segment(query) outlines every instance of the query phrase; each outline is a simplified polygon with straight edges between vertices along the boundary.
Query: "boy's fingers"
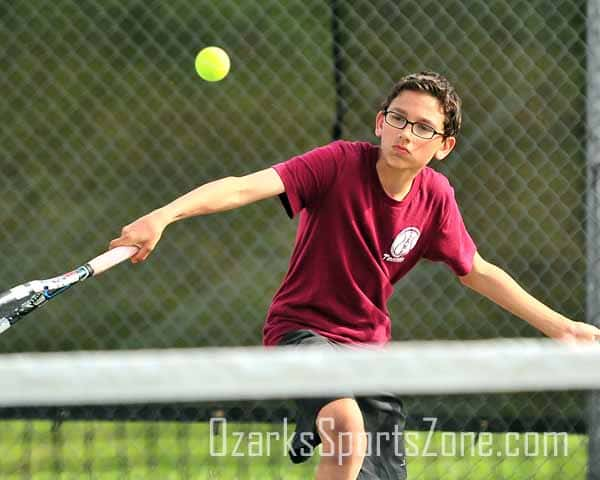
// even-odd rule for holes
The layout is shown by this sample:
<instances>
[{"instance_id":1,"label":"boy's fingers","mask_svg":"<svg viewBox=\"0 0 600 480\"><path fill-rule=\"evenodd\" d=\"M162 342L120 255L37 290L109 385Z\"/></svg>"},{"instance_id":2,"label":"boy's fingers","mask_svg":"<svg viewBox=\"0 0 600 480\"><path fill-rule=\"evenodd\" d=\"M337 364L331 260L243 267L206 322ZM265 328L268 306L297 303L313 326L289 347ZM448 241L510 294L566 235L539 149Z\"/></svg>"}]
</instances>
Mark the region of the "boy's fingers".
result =
<instances>
[{"instance_id":1,"label":"boy's fingers","mask_svg":"<svg viewBox=\"0 0 600 480\"><path fill-rule=\"evenodd\" d=\"M141 262L146 260L152 251L152 248L148 246L148 244L142 246L139 250L132 258L132 263L136 263Z\"/></svg>"},{"instance_id":2,"label":"boy's fingers","mask_svg":"<svg viewBox=\"0 0 600 480\"><path fill-rule=\"evenodd\" d=\"M109 249L112 249L119 246L122 246L122 242L120 238L116 239L113 239L109 244Z\"/></svg>"},{"instance_id":3,"label":"boy's fingers","mask_svg":"<svg viewBox=\"0 0 600 480\"><path fill-rule=\"evenodd\" d=\"M112 240L109 244L109 249L111 249L120 246L136 246L140 247L135 242L128 238L123 236Z\"/></svg>"}]
</instances>

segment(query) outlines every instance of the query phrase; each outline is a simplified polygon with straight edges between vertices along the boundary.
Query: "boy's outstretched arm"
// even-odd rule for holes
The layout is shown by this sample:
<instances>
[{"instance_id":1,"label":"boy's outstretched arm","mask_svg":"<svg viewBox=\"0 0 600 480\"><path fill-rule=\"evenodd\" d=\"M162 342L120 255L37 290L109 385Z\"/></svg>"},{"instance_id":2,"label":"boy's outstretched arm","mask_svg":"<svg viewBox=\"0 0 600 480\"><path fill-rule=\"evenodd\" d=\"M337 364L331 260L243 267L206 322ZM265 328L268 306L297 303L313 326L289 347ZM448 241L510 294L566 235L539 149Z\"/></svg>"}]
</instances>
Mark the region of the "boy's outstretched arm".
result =
<instances>
[{"instance_id":1,"label":"boy's outstretched arm","mask_svg":"<svg viewBox=\"0 0 600 480\"><path fill-rule=\"evenodd\" d=\"M600 340L600 330L594 326L581 322L573 321L556 312L536 299L528 293L510 276L500 268L484 260L479 254L475 253L472 270L466 275L459 278L462 283L477 292L486 297L515 315L526 321L546 335L552 338L568 342L585 341Z\"/></svg>"},{"instance_id":2,"label":"boy's outstretched arm","mask_svg":"<svg viewBox=\"0 0 600 480\"><path fill-rule=\"evenodd\" d=\"M170 223L193 216L202 215L234 209L260 200L281 194L285 191L284 185L276 171L272 167L241 177L226 177L203 185L176 199L170 203L136 220L122 229L121 236L110 241L110 248L123 245L135 245L140 249L131 259L134 263L145 260L150 254L160 239L164 230Z\"/></svg>"}]
</instances>

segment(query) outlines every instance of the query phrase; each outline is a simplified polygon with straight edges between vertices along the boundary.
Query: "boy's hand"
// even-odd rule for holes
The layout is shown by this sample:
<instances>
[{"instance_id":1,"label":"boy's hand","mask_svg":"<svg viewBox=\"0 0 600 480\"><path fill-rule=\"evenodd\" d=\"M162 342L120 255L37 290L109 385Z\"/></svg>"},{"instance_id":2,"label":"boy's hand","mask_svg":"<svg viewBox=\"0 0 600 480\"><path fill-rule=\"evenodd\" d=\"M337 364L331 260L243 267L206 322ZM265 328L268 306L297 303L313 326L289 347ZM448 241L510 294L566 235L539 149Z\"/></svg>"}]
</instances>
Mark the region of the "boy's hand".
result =
<instances>
[{"instance_id":1,"label":"boy's hand","mask_svg":"<svg viewBox=\"0 0 600 480\"><path fill-rule=\"evenodd\" d=\"M140 249L131 259L132 263L137 263L146 260L160 239L164 230L169 223L161 212L157 210L146 215L123 227L120 237L114 239L109 243L109 248L125 245L132 245L136 246Z\"/></svg>"},{"instance_id":2,"label":"boy's hand","mask_svg":"<svg viewBox=\"0 0 600 480\"><path fill-rule=\"evenodd\" d=\"M600 340L600 329L590 324L582 322L572 321L568 325L565 332L559 335L556 339L568 343L586 343Z\"/></svg>"}]
</instances>

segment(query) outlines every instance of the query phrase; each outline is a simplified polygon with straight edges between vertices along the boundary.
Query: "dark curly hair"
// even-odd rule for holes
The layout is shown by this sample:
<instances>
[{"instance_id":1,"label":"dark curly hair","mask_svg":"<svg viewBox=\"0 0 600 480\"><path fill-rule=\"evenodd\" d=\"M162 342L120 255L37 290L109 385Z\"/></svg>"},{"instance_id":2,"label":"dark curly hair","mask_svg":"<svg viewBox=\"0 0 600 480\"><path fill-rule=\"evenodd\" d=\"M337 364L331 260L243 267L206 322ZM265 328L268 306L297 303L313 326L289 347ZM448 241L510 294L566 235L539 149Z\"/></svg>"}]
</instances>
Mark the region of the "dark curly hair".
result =
<instances>
[{"instance_id":1,"label":"dark curly hair","mask_svg":"<svg viewBox=\"0 0 600 480\"><path fill-rule=\"evenodd\" d=\"M381 105L381 110L385 111L396 97L403 91L409 91L426 92L438 99L441 105L445 116L444 127L444 136L457 136L460 130L462 122L461 106L462 102L454 88L445 77L435 72L427 71L414 73L401 78L394 86L392 90L386 99Z\"/></svg>"}]
</instances>

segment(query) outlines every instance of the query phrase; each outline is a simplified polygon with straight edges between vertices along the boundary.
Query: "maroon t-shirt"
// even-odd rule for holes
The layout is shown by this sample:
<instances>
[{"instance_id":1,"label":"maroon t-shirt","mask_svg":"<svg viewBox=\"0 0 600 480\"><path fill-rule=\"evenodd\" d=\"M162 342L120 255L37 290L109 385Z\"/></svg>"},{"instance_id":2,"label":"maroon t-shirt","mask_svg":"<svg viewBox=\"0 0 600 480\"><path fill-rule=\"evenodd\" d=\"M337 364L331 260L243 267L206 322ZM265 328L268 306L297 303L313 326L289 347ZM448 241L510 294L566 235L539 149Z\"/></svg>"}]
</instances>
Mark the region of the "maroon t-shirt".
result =
<instances>
[{"instance_id":1,"label":"maroon t-shirt","mask_svg":"<svg viewBox=\"0 0 600 480\"><path fill-rule=\"evenodd\" d=\"M263 332L265 345L276 345L281 336L292 330L309 329L340 343L386 343L391 338L391 323L386 303L393 292L393 284L406 274L421 258L445 262L459 277L470 272L476 247L465 227L451 187L445 176L427 167L418 174L407 196L401 201L394 200L383 191L376 169L379 148L371 143L338 141L273 166L286 186L281 198L290 216L300 213L295 245L287 273L270 306Z\"/></svg>"}]
</instances>

